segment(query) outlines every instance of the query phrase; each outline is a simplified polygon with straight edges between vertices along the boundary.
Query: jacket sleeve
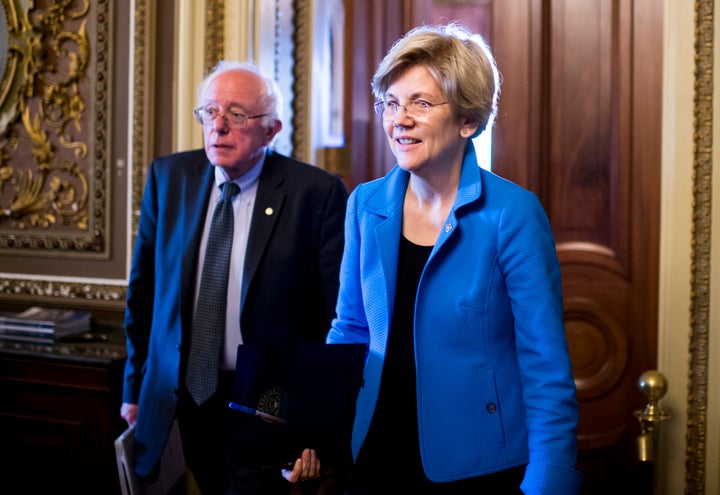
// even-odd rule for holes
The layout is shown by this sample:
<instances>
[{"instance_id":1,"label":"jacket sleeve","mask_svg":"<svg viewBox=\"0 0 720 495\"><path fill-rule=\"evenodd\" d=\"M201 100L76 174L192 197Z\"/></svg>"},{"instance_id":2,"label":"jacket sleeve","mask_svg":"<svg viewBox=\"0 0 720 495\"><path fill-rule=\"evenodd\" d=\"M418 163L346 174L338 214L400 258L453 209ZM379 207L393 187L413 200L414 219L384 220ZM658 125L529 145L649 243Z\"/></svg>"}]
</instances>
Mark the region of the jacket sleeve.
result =
<instances>
[{"instance_id":1,"label":"jacket sleeve","mask_svg":"<svg viewBox=\"0 0 720 495\"><path fill-rule=\"evenodd\" d=\"M576 494L583 477L576 469L578 408L575 395L576 391L565 333L563 303L559 263L557 259L553 234L545 212L535 196L529 193L527 200L506 211L501 221L498 250L513 310L517 351L524 401L527 417L529 461L522 487L525 494Z\"/></svg>"},{"instance_id":2,"label":"jacket sleeve","mask_svg":"<svg viewBox=\"0 0 720 495\"><path fill-rule=\"evenodd\" d=\"M156 180L152 164L148 174L141 206L139 224L129 277L124 324L126 339L127 356L124 373L123 402L134 404L138 404L144 368L148 353L149 341L153 310L154 292L154 258L156 237L155 236L158 210Z\"/></svg>"}]
</instances>

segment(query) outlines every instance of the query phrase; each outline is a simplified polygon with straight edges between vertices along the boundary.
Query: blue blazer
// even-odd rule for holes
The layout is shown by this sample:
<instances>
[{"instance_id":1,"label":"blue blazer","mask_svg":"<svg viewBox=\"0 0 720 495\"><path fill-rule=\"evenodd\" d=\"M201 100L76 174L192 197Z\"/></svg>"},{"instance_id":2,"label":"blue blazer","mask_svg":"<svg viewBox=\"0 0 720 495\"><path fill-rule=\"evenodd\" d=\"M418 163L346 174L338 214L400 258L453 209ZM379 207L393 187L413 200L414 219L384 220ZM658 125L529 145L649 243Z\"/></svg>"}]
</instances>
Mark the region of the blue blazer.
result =
<instances>
[{"instance_id":1,"label":"blue blazer","mask_svg":"<svg viewBox=\"0 0 720 495\"><path fill-rule=\"evenodd\" d=\"M550 224L536 195L479 167L471 145L465 157L456 200L423 271L418 285L414 327L418 423L421 458L426 474L431 481L444 482L478 476L527 463L523 489L526 494L567 495L577 493L582 477L575 467L578 411L564 326L560 271ZM358 186L349 197L345 228L345 246L341 268L337 314L326 342L333 343L361 342L369 345L363 385L359 395L353 434L353 452L356 457L366 436L376 404L394 305L403 204L410 174L396 166L383 178Z\"/></svg>"},{"instance_id":2,"label":"blue blazer","mask_svg":"<svg viewBox=\"0 0 720 495\"><path fill-rule=\"evenodd\" d=\"M185 354L183 347L188 340L192 319L199 245L214 176L204 151L200 149L157 158L149 169L141 208L139 226L129 279L125 317L128 355L124 375L123 402L139 404L135 435L139 447L136 451L136 472L143 476L150 472L166 444L175 414ZM260 176L247 248L240 301L243 341L247 343L271 343L301 341L323 341L335 312L339 268L343 246L343 224L348 192L341 180L320 169L269 151Z\"/></svg>"}]
</instances>

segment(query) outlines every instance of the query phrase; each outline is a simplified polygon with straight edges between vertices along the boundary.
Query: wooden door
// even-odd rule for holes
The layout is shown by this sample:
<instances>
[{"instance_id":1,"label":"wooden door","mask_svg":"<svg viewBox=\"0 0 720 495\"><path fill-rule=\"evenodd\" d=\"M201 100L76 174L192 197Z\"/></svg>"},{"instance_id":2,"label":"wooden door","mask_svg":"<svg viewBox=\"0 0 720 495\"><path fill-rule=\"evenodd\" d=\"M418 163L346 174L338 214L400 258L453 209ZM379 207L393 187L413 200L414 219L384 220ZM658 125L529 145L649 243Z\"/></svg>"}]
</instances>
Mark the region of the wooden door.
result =
<instances>
[{"instance_id":1,"label":"wooden door","mask_svg":"<svg viewBox=\"0 0 720 495\"><path fill-rule=\"evenodd\" d=\"M584 494L635 493L638 422L633 413L644 406L645 399L637 388L640 374L657 366L657 309L660 200L662 9L648 0L557 0L534 2L504 0L495 2L492 41L504 79L500 117L495 134L494 171L534 190L542 200L552 224L562 269L567 333L580 404L579 467L586 475ZM518 33L518 26L527 26L527 33Z\"/></svg>"},{"instance_id":2,"label":"wooden door","mask_svg":"<svg viewBox=\"0 0 720 495\"><path fill-rule=\"evenodd\" d=\"M490 9L489 33L485 33L496 57L503 79L499 116L493 132L493 171L537 193L551 219L562 269L567 331L580 405L579 452L578 468L586 475L583 494L635 493L638 422L633 413L646 405L637 383L641 374L657 365L657 310L660 201L662 7L649 0L478 0L464 3L466 8ZM406 0L402 2L350 2L353 51L352 124L349 140L352 156L352 185L379 176L394 163L372 111L368 84L378 62L397 37L422 21L437 22L432 9L448 0Z\"/></svg>"}]
</instances>

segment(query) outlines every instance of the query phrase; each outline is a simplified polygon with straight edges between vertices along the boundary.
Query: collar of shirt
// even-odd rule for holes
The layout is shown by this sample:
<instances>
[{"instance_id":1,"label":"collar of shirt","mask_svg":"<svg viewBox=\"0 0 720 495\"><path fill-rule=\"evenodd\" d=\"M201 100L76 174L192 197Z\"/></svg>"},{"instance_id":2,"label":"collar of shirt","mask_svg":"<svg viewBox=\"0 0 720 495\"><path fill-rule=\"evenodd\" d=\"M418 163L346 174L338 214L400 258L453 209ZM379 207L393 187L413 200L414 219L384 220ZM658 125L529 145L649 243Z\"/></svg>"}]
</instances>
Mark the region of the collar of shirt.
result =
<instances>
[{"instance_id":1,"label":"collar of shirt","mask_svg":"<svg viewBox=\"0 0 720 495\"><path fill-rule=\"evenodd\" d=\"M257 164L242 176L234 181L240 188L241 192L247 191L256 184L265 162L265 153ZM228 179L223 168L219 166L214 166L215 182L218 187L225 183Z\"/></svg>"}]
</instances>

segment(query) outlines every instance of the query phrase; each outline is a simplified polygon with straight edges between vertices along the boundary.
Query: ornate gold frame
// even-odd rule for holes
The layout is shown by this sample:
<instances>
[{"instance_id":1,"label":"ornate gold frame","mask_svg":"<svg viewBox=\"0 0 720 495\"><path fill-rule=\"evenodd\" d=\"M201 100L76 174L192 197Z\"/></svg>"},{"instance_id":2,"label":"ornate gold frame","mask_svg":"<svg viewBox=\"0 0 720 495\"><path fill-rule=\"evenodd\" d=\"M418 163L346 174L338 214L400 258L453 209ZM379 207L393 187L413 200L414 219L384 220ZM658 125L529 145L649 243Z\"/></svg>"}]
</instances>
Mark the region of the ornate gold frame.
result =
<instances>
[{"instance_id":1,"label":"ornate gold frame","mask_svg":"<svg viewBox=\"0 0 720 495\"><path fill-rule=\"evenodd\" d=\"M711 235L712 204L713 115L714 0L695 0L695 66L693 188L691 291L689 358L689 370L687 405L688 409L686 443L686 494L705 494L706 425L709 339Z\"/></svg>"},{"instance_id":2,"label":"ornate gold frame","mask_svg":"<svg viewBox=\"0 0 720 495\"><path fill-rule=\"evenodd\" d=\"M88 204L78 203L87 213L87 233L78 233L70 229L50 234L34 231L25 234L6 229L0 236L0 249L5 257L10 254L43 258L49 257L93 261L107 260L109 255L110 179L108 123L110 118L112 40L111 13L115 0L80 1L69 4L47 4L39 12L34 10L32 22L29 14L32 4L27 0L0 0L3 11L7 15L8 49L0 90L7 120L2 130L17 121L16 116L6 105L22 106L16 98L5 98L24 89L29 90L23 79L53 76L38 72L25 65L52 63L45 57L39 56L39 30L55 40L50 49L56 57L65 57L70 61L58 71L68 77L65 81L46 84L43 112L38 112L23 121L22 129L33 143L33 152L41 169L32 178L33 188L17 187L22 193L20 207L37 206L38 217L53 215L55 206L49 203L64 194L70 204L86 190ZM60 304L75 305L89 303L99 307L121 308L124 301L124 287L110 284L93 284L68 282L54 276L31 279L20 273L18 277L0 278L0 294L5 300L36 303L46 298ZM75 156L87 156L87 165L72 165L74 158L57 160L63 173L71 177L54 177L47 171L57 167L42 151L52 136L59 140L55 148L75 148ZM38 124L62 116L62 125L75 129L84 97L89 116L83 123L91 134L86 138L53 134L52 125L42 129ZM80 85L84 73L90 73L89 94L80 94L74 85ZM78 32L65 22L82 22ZM36 171L24 172L26 178ZM15 139L17 132L13 131L10 139ZM63 43L75 43L72 48Z\"/></svg>"},{"instance_id":3,"label":"ornate gold frame","mask_svg":"<svg viewBox=\"0 0 720 495\"><path fill-rule=\"evenodd\" d=\"M312 37L312 10L309 2L301 0L293 0L293 43L294 47L293 56L293 116L292 120L293 132L292 140L293 150L293 157L305 161L309 161L311 152L309 142L308 116L310 111L309 106L310 77L311 71L312 44L310 41Z\"/></svg>"},{"instance_id":4,"label":"ornate gold frame","mask_svg":"<svg viewBox=\"0 0 720 495\"><path fill-rule=\"evenodd\" d=\"M79 258L107 259L109 250L109 215L108 188L110 172L108 126L110 109L109 72L110 62L110 0L87 0L65 4L37 6L24 0L1 0L8 43L0 87L0 153L0 251L4 255L58 256Z\"/></svg>"},{"instance_id":5,"label":"ornate gold frame","mask_svg":"<svg viewBox=\"0 0 720 495\"><path fill-rule=\"evenodd\" d=\"M132 118L133 122L132 137L132 164L133 162L131 185L131 232L132 242L133 246L137 230L141 203L144 187L146 174L146 168L150 158L147 144L144 138L149 127L149 110L147 104L147 82L150 71L148 64L151 59L148 24L149 15L148 11L150 7L146 0L135 0L134 23L134 32L132 33L135 49L133 56L133 97ZM123 302L125 296L123 291Z\"/></svg>"}]
</instances>

